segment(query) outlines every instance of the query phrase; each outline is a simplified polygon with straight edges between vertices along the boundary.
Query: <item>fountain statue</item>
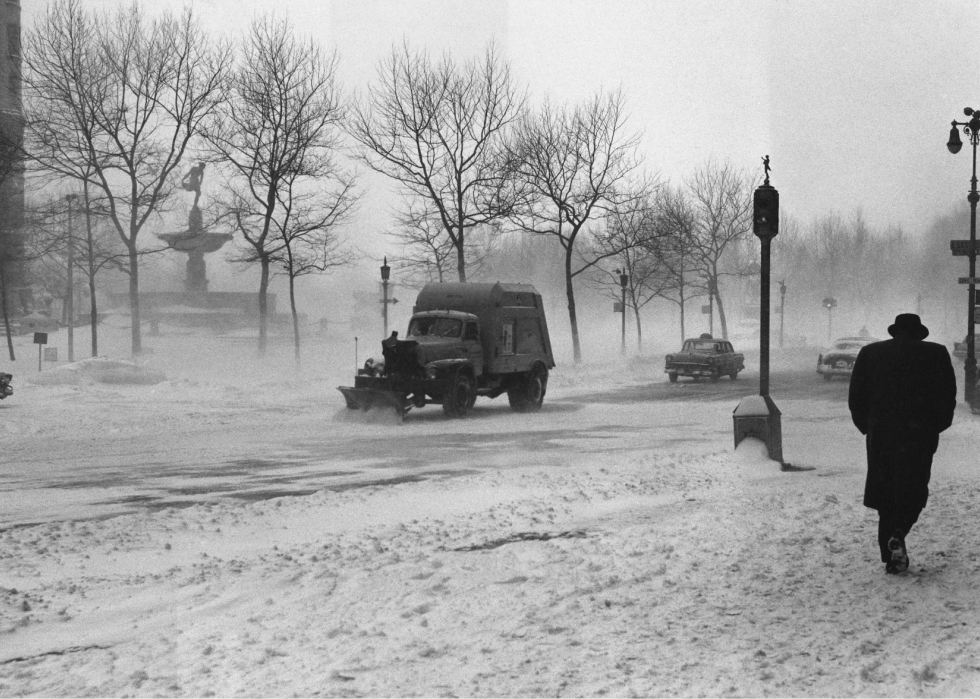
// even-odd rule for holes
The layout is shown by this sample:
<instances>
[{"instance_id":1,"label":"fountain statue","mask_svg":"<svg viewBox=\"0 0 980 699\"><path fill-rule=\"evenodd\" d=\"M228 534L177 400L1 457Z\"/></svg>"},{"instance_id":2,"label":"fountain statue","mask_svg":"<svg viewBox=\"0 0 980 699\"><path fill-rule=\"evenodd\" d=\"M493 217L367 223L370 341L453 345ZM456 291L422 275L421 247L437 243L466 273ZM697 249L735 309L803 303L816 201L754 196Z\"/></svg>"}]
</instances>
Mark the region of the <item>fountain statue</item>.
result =
<instances>
[{"instance_id":1,"label":"fountain statue","mask_svg":"<svg viewBox=\"0 0 980 699\"><path fill-rule=\"evenodd\" d=\"M204 232L203 219L199 206L205 163L200 162L184 176L181 184L184 189L194 193L194 200L189 213L187 230L175 233L158 234L158 237L168 243L171 248L188 255L184 284L185 292L189 294L202 294L207 292L208 284L204 255L216 251L233 238L231 234Z\"/></svg>"}]
</instances>

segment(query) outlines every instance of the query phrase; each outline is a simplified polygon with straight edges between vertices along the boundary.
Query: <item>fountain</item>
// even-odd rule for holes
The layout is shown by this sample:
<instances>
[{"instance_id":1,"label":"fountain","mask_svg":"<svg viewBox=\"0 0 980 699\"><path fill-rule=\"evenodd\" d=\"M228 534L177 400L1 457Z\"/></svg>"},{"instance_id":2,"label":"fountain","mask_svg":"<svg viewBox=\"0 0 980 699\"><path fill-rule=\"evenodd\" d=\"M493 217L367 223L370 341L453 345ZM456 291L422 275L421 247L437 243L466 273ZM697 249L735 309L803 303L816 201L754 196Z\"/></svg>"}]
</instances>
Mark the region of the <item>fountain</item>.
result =
<instances>
[{"instance_id":1,"label":"fountain","mask_svg":"<svg viewBox=\"0 0 980 699\"><path fill-rule=\"evenodd\" d=\"M230 234L205 231L202 214L199 206L205 163L201 162L190 169L181 182L183 189L194 193L194 199L188 216L187 229L179 232L158 234L157 237L166 242L171 249L188 256L183 291L157 291L140 293L141 307L145 309L151 334L159 334L161 322L179 326L207 327L218 330L230 330L254 325L258 312L258 293L209 291L205 255L215 252L234 237ZM125 295L113 293L110 297L110 303L121 307L125 300ZM269 293L267 300L270 317L275 318L275 296Z\"/></svg>"},{"instance_id":2,"label":"fountain","mask_svg":"<svg viewBox=\"0 0 980 699\"><path fill-rule=\"evenodd\" d=\"M168 243L171 248L188 255L184 285L185 292L188 296L207 293L208 285L204 255L218 250L234 236L228 234L205 232L203 225L203 218L198 204L201 194L201 188L205 163L200 162L188 172L182 181L183 188L194 193L195 197L188 218L188 231L159 234L158 237Z\"/></svg>"}]
</instances>

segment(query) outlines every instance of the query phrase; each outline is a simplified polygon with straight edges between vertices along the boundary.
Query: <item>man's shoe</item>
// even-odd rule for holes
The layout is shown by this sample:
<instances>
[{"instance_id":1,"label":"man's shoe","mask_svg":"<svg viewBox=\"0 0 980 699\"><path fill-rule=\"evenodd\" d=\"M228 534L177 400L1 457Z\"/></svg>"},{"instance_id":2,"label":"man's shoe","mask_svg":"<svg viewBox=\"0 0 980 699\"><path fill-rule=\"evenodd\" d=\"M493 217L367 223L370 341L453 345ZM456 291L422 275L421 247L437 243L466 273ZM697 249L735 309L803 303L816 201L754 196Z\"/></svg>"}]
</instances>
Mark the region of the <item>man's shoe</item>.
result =
<instances>
[{"instance_id":1,"label":"man's shoe","mask_svg":"<svg viewBox=\"0 0 980 699\"><path fill-rule=\"evenodd\" d=\"M891 553L891 559L886 566L886 572L890 574L895 574L907 571L909 566L909 559L904 541L897 537L891 537L888 542L888 547Z\"/></svg>"}]
</instances>

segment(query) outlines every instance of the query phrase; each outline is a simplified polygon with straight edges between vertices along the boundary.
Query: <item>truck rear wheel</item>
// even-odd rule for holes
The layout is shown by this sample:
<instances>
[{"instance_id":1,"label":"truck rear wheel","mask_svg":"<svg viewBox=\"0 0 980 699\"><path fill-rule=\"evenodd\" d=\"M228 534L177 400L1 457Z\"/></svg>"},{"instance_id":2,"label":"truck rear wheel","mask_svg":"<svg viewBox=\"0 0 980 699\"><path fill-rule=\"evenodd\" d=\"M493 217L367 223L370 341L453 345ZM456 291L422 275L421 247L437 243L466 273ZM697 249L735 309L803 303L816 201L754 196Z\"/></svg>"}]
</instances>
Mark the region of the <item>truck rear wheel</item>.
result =
<instances>
[{"instance_id":1,"label":"truck rear wheel","mask_svg":"<svg viewBox=\"0 0 980 699\"><path fill-rule=\"evenodd\" d=\"M546 392L548 377L548 369L542 364L537 364L524 376L520 379L515 386L508 390L508 398L511 408L518 412L532 412L540 409Z\"/></svg>"},{"instance_id":2,"label":"truck rear wheel","mask_svg":"<svg viewBox=\"0 0 980 699\"><path fill-rule=\"evenodd\" d=\"M475 387L471 378L467 373L459 372L453 377L449 390L443 398L443 409L445 414L450 417L464 417L475 402Z\"/></svg>"}]
</instances>

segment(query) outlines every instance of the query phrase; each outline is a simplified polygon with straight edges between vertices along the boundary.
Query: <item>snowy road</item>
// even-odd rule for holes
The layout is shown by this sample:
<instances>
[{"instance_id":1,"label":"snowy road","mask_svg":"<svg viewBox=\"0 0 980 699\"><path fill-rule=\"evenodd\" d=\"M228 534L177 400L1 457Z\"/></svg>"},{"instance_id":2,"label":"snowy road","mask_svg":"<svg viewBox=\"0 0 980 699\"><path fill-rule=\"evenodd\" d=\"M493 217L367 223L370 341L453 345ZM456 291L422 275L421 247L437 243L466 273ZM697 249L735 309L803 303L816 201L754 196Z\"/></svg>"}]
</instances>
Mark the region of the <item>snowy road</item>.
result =
<instances>
[{"instance_id":1,"label":"snowy road","mask_svg":"<svg viewBox=\"0 0 980 699\"><path fill-rule=\"evenodd\" d=\"M504 400L481 400L466 421L447 421L438 405L411 412L401 427L384 414L348 413L332 389L293 404L271 405L238 394L200 396L193 402L175 386L73 389L36 387L49 401L11 401L2 406L5 430L25 437L5 445L5 466L0 473L0 491L18 492L19 502L0 511L0 528L53 521L111 516L148 508L156 509L230 500L249 501L406 482L463 474L511 463L523 463L527 454L552 452L557 459L568 445L598 439L604 450L608 440L620 440L636 429L628 421L617 425L580 424L573 414L594 403L635 408L636 404L667 401L725 401L732 409L742 396L757 392L757 374L744 374L737 380L667 382L664 375L652 372L649 380L598 391L587 389L551 396L541 414L515 417ZM813 372L797 369L773 374L780 398L828 400L839 405L846 397L846 382L823 383ZM689 420L645 431L640 437L649 448L700 441L704 427L696 409ZM80 438L78 428L87 426L90 432ZM474 467L458 468L460 461L475 463Z\"/></svg>"},{"instance_id":2,"label":"snowy road","mask_svg":"<svg viewBox=\"0 0 980 699\"><path fill-rule=\"evenodd\" d=\"M517 416L502 401L484 402L465 420L446 421L437 406L414 413L401 425L385 417L347 413L334 386L344 378L328 370L297 377L268 375L254 385L210 368L196 375L183 364L165 382L150 386L32 384L20 375L14 399L0 406L0 680L0 696L657 696L943 696L980 694L980 553L975 546L980 479L974 464L980 422L960 409L937 454L930 503L910 538L911 570L905 576L886 576L876 554L874 515L861 506L864 442L849 422L843 382L827 384L804 368L773 381L773 394L782 411L785 458L812 471L784 473L750 439L733 452L731 412L739 396L756 392L754 380L670 384L645 365L563 367L552 376L545 411Z\"/></svg>"}]
</instances>

